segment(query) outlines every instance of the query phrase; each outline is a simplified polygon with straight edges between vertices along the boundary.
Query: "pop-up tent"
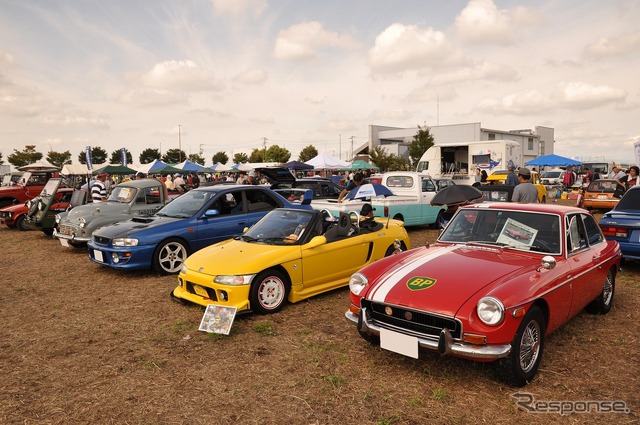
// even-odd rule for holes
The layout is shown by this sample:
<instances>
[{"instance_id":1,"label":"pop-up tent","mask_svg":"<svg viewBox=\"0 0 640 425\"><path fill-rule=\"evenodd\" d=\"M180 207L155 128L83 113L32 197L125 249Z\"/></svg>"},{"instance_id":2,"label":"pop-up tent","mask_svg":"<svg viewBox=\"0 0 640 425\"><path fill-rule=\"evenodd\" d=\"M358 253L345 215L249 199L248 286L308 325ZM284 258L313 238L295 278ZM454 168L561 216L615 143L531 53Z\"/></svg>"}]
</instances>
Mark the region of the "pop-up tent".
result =
<instances>
[{"instance_id":1,"label":"pop-up tent","mask_svg":"<svg viewBox=\"0 0 640 425\"><path fill-rule=\"evenodd\" d=\"M578 166L582 164L581 162L568 158L553 154L544 155L527 162L525 165L530 166L540 166L538 167L547 166L561 167L572 166Z\"/></svg>"},{"instance_id":2,"label":"pop-up tent","mask_svg":"<svg viewBox=\"0 0 640 425\"><path fill-rule=\"evenodd\" d=\"M314 169L320 170L323 169L340 169L350 167L351 165L350 163L334 157L328 154L324 153L320 153L320 154L306 162L305 163L314 167Z\"/></svg>"}]
</instances>

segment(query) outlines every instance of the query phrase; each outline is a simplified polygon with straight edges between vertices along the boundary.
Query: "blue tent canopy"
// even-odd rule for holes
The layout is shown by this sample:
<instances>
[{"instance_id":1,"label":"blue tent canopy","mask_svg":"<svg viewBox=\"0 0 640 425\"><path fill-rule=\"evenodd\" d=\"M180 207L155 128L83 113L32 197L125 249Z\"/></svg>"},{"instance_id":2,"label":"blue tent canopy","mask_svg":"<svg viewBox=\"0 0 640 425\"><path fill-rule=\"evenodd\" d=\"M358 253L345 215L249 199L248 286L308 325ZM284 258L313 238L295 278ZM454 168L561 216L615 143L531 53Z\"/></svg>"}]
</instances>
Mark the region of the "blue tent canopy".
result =
<instances>
[{"instance_id":1,"label":"blue tent canopy","mask_svg":"<svg viewBox=\"0 0 640 425\"><path fill-rule=\"evenodd\" d=\"M548 155L544 155L527 162L525 165L530 166L554 166L558 167L567 166L578 166L583 164L579 161L553 154Z\"/></svg>"}]
</instances>

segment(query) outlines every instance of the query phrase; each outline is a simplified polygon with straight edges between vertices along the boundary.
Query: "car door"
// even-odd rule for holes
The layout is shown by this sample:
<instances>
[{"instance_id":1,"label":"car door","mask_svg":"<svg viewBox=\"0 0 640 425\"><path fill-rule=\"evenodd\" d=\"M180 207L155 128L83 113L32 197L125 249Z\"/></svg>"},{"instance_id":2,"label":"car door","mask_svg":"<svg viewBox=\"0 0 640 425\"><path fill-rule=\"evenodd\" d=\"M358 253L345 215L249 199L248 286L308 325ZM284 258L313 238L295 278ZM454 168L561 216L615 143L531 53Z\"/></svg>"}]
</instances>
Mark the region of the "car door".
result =
<instances>
[{"instance_id":1,"label":"car door","mask_svg":"<svg viewBox=\"0 0 640 425\"><path fill-rule=\"evenodd\" d=\"M589 244L589 238L583 222L581 214L571 214L566 217L568 261L571 269L571 277L569 283L572 289L572 300L570 313L570 317L575 315L581 311L587 304L597 296L597 292L594 293L596 285L593 280L599 277L596 255Z\"/></svg>"},{"instance_id":2,"label":"car door","mask_svg":"<svg viewBox=\"0 0 640 425\"><path fill-rule=\"evenodd\" d=\"M311 248L306 248L305 244L301 246L303 285L305 290L316 286L336 286L335 281L342 280L345 284L352 274L361 268L369 259L371 243L366 239L374 238L376 234L369 235L355 235L346 237Z\"/></svg>"},{"instance_id":3,"label":"car door","mask_svg":"<svg viewBox=\"0 0 640 425\"><path fill-rule=\"evenodd\" d=\"M249 226L247 216L246 201L244 197L244 190L237 189L215 194L213 198L209 201L198 217L196 217L195 224L197 228L197 237L191 242L193 247L197 250L213 244L233 237L243 233L244 228Z\"/></svg>"}]
</instances>

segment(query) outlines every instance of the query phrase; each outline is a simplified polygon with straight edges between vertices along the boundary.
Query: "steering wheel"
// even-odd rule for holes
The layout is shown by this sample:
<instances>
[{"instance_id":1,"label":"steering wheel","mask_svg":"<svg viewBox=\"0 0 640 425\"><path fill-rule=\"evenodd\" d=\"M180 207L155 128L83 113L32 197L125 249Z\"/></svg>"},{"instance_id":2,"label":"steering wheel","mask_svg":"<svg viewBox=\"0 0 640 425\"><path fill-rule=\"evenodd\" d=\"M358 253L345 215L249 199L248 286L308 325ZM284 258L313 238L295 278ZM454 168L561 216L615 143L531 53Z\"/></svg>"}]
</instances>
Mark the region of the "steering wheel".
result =
<instances>
[{"instance_id":1,"label":"steering wheel","mask_svg":"<svg viewBox=\"0 0 640 425\"><path fill-rule=\"evenodd\" d=\"M541 239L539 240L535 240L531 248L535 249L536 251L548 253L554 252L553 251L550 245L545 241Z\"/></svg>"}]
</instances>

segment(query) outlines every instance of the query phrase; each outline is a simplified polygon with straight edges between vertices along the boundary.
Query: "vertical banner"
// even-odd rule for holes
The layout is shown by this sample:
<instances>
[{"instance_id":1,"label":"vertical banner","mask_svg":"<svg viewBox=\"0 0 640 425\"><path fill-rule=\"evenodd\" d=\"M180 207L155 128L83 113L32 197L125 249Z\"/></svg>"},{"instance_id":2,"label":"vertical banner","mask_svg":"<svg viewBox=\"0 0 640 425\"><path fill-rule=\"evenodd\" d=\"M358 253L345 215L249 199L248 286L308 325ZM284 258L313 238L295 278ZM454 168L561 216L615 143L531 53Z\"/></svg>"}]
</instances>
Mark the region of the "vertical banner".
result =
<instances>
[{"instance_id":1,"label":"vertical banner","mask_svg":"<svg viewBox=\"0 0 640 425\"><path fill-rule=\"evenodd\" d=\"M640 165L640 140L639 140L634 143L634 151L635 165Z\"/></svg>"},{"instance_id":2,"label":"vertical banner","mask_svg":"<svg viewBox=\"0 0 640 425\"><path fill-rule=\"evenodd\" d=\"M127 162L126 148L122 147L120 151L121 157L121 164L126 167L128 165Z\"/></svg>"},{"instance_id":3,"label":"vertical banner","mask_svg":"<svg viewBox=\"0 0 640 425\"><path fill-rule=\"evenodd\" d=\"M92 161L92 157L91 146L86 146L86 152L85 150L86 158L86 162L88 170L92 170L93 168Z\"/></svg>"}]
</instances>

